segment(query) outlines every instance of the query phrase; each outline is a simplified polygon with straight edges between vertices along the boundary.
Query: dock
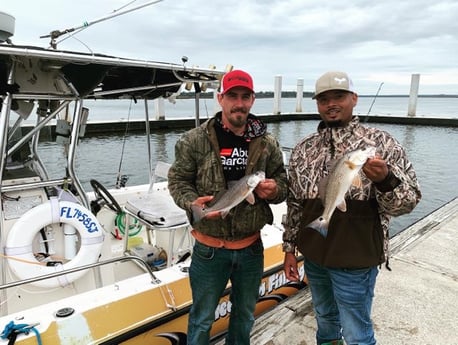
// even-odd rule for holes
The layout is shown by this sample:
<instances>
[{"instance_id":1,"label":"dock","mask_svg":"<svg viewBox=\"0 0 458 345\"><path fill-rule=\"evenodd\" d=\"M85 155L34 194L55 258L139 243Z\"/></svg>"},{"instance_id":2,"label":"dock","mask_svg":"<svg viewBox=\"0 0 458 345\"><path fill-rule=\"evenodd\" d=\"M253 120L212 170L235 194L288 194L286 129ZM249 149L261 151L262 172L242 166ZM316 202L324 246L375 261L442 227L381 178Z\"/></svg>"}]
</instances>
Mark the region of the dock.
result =
<instances>
[{"instance_id":1,"label":"dock","mask_svg":"<svg viewBox=\"0 0 458 345\"><path fill-rule=\"evenodd\" d=\"M388 116L373 115L369 116L360 116L361 122L372 123L381 123L388 124L409 125L433 126L444 127L458 127L458 118L441 118L406 116ZM121 133L125 132L127 121L96 121L87 123L86 130L86 135L94 135L112 133ZM320 115L313 113L283 113L278 115L268 114L257 114L257 117L266 123L275 123L289 121L301 121L320 120ZM149 120L149 126L151 130L192 129L196 124L195 118L182 118L178 119ZM129 131L134 132L145 132L145 120L133 120L129 122ZM207 118L200 118L199 123L205 122Z\"/></svg>"},{"instance_id":2,"label":"dock","mask_svg":"<svg viewBox=\"0 0 458 345\"><path fill-rule=\"evenodd\" d=\"M458 127L458 118L432 117L400 116L384 116L378 115L360 116L361 121L367 123L377 123L405 125L433 126L454 128ZM89 137L91 136L113 134L121 134L126 132L127 127L130 133L144 133L146 129L146 120L134 119L136 120L96 121L88 121L85 127L85 136ZM190 129L196 126L196 119L189 117L184 118L149 120L149 126L150 130L185 130ZM275 123L289 121L303 121L320 120L319 114L313 113L284 113L276 115L268 114L258 114L256 115L266 123ZM41 132L41 138L45 140L55 139L56 135L56 124L49 124L44 127ZM25 133L31 131L32 125L24 125L23 130ZM205 122L208 118L200 118L198 122L201 123Z\"/></svg>"},{"instance_id":3,"label":"dock","mask_svg":"<svg viewBox=\"0 0 458 345\"><path fill-rule=\"evenodd\" d=\"M380 271L377 280L372 314L377 344L386 345L420 344L429 345L450 345L458 343L457 325L458 321L458 304L456 303L458 295L458 199L457 197L392 238L391 245L390 271L383 266ZM273 309L257 318L252 332L251 345L314 345L316 328L309 289L305 289Z\"/></svg>"}]
</instances>

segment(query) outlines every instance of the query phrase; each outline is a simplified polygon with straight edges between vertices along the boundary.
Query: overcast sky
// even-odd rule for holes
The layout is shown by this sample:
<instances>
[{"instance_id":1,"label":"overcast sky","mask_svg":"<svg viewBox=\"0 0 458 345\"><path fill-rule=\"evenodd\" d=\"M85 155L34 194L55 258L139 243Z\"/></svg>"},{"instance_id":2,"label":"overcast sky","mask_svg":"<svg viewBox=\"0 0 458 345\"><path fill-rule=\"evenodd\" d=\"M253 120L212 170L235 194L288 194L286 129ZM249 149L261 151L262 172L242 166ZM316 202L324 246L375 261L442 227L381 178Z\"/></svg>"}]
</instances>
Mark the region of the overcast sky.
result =
<instances>
[{"instance_id":1,"label":"overcast sky","mask_svg":"<svg viewBox=\"0 0 458 345\"><path fill-rule=\"evenodd\" d=\"M95 53L158 61L180 63L183 55L189 57L187 64L205 67L213 65L222 70L229 64L252 73L256 91L273 91L275 75L282 75L282 90L295 92L298 79L304 79L304 91L312 91L317 77L329 70L343 70L350 74L359 94L375 94L380 86L380 94L409 94L412 73L420 73L420 94L458 94L458 0L385 0L381 1L359 0L330 0L326 1L296 0L253 0L233 1L211 0L165 0L158 3L91 26L58 44L58 48L88 52L88 47ZM89 23L118 11L138 6L149 1L111 0L15 0L2 2L0 10L16 17L16 27L12 43L49 47L49 39L38 38L54 30L63 30L81 26L85 21ZM131 1L130 7L120 9Z\"/></svg>"}]
</instances>

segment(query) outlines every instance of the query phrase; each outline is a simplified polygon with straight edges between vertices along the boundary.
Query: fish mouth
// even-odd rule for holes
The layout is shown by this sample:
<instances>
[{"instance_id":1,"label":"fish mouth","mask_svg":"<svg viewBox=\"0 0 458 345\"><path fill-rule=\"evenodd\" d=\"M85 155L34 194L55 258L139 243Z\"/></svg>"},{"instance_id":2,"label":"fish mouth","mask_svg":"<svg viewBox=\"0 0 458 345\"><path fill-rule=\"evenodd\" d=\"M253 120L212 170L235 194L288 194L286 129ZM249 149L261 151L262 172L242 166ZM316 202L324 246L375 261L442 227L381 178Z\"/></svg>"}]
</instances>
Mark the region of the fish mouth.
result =
<instances>
[{"instance_id":1,"label":"fish mouth","mask_svg":"<svg viewBox=\"0 0 458 345\"><path fill-rule=\"evenodd\" d=\"M373 158L375 156L376 152L376 147L374 146L369 146L362 149L362 151L366 154L368 158Z\"/></svg>"},{"instance_id":2,"label":"fish mouth","mask_svg":"<svg viewBox=\"0 0 458 345\"><path fill-rule=\"evenodd\" d=\"M265 177L265 172L263 171L257 171L255 174L262 179L266 178Z\"/></svg>"}]
</instances>

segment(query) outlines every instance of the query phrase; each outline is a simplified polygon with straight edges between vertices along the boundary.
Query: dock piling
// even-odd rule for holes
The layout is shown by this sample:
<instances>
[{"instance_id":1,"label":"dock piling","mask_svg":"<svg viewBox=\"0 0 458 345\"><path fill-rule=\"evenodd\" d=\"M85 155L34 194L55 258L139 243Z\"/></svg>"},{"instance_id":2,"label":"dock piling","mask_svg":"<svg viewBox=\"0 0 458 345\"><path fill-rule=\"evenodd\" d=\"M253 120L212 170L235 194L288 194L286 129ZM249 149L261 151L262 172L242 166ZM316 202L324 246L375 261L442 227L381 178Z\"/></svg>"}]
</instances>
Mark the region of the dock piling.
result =
<instances>
[{"instance_id":1,"label":"dock piling","mask_svg":"<svg viewBox=\"0 0 458 345\"><path fill-rule=\"evenodd\" d=\"M155 119L158 120L165 120L165 114L164 103L164 99L161 97L158 98L154 100L155 114Z\"/></svg>"},{"instance_id":2,"label":"dock piling","mask_svg":"<svg viewBox=\"0 0 458 345\"><path fill-rule=\"evenodd\" d=\"M277 75L276 77L275 75L274 90L274 96L273 115L277 115L281 114L281 97L282 77L281 75Z\"/></svg>"},{"instance_id":3,"label":"dock piling","mask_svg":"<svg viewBox=\"0 0 458 345\"><path fill-rule=\"evenodd\" d=\"M296 112L301 114L302 110L303 90L304 84L304 79L301 79L301 78L297 80L297 85L296 104Z\"/></svg>"},{"instance_id":4,"label":"dock piling","mask_svg":"<svg viewBox=\"0 0 458 345\"><path fill-rule=\"evenodd\" d=\"M420 74L412 74L411 79L411 84L409 98L408 112L408 116L415 116L416 114L416 109L418 97L419 86Z\"/></svg>"}]
</instances>

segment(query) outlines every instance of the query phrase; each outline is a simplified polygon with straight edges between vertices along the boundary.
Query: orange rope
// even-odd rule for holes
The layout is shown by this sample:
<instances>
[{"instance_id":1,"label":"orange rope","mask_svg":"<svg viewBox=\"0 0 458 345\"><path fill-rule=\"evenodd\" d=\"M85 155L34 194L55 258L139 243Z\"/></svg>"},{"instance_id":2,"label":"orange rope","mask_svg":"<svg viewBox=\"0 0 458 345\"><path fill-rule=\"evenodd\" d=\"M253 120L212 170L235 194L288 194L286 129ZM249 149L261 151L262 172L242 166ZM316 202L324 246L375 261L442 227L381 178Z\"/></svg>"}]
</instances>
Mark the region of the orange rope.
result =
<instances>
[{"instance_id":1,"label":"orange rope","mask_svg":"<svg viewBox=\"0 0 458 345\"><path fill-rule=\"evenodd\" d=\"M7 258L5 259L10 259L26 263L30 264L41 265L45 265L45 263L35 262L19 258L12 256L8 256L0 253L0 257Z\"/></svg>"},{"instance_id":2,"label":"orange rope","mask_svg":"<svg viewBox=\"0 0 458 345\"><path fill-rule=\"evenodd\" d=\"M46 262L31 261L19 258L12 256L8 256L0 253L0 257L26 263L30 264L46 266ZM64 261L60 258L51 256L52 259L56 261Z\"/></svg>"}]
</instances>

